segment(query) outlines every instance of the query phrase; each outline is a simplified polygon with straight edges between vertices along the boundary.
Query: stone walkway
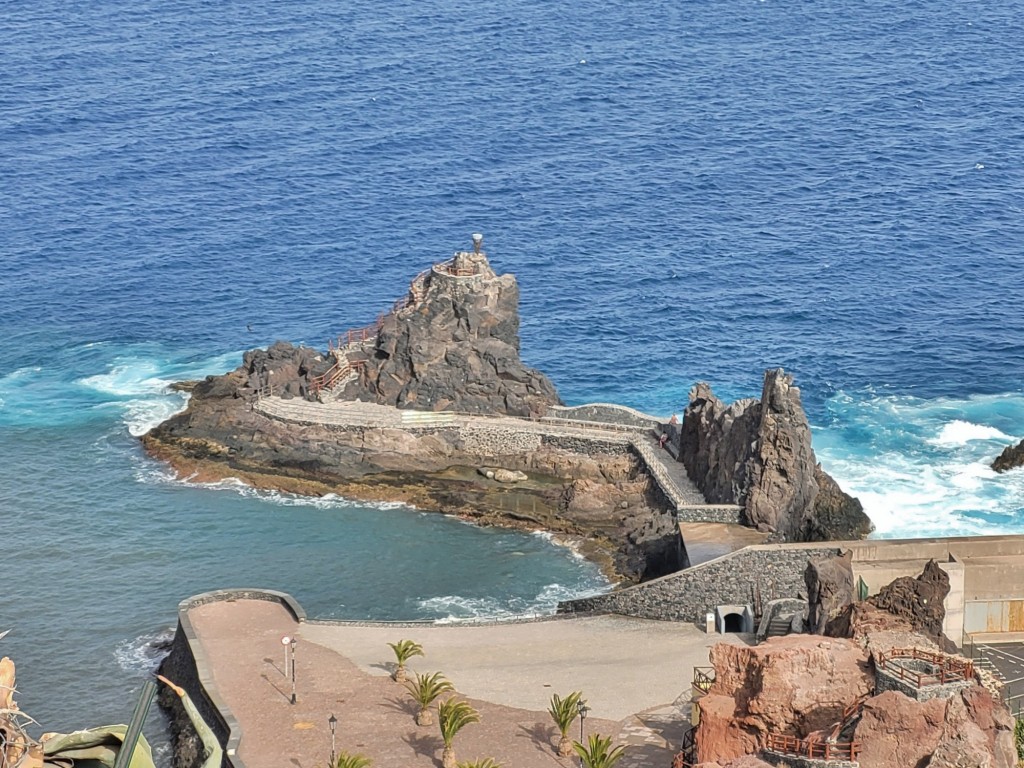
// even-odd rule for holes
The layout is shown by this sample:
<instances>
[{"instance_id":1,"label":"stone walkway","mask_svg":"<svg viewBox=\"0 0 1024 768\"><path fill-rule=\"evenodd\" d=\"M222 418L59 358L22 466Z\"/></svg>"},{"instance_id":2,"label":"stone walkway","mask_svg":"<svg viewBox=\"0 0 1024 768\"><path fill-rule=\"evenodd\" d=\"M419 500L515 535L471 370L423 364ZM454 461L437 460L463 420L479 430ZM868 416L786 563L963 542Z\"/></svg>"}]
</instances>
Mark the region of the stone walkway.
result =
<instances>
[{"instance_id":1,"label":"stone walkway","mask_svg":"<svg viewBox=\"0 0 1024 768\"><path fill-rule=\"evenodd\" d=\"M419 672L443 671L463 696L481 713L481 723L468 726L455 741L459 760L491 757L508 768L569 768L577 762L554 755L557 733L545 709L552 692L583 691L592 711L585 722L585 733L600 732L628 746L620 768L667 768L686 727L692 666L706 665L709 646L716 642L742 642L734 636L709 636L690 625L605 616L493 625L430 625L404 626L297 623L281 604L241 599L201 605L188 613L217 690L240 724L243 733L239 753L248 768L319 768L327 763L330 751L329 716L338 717L337 748L370 756L375 767L438 768L442 744L436 727L417 727L413 721L414 708L405 689L389 679L391 652L386 643L408 638L421 643L427 656L415 658L409 666ZM291 682L284 674L282 636L297 637L297 704L290 704ZM575 722L570 736L579 739L579 722Z\"/></svg>"}]
</instances>

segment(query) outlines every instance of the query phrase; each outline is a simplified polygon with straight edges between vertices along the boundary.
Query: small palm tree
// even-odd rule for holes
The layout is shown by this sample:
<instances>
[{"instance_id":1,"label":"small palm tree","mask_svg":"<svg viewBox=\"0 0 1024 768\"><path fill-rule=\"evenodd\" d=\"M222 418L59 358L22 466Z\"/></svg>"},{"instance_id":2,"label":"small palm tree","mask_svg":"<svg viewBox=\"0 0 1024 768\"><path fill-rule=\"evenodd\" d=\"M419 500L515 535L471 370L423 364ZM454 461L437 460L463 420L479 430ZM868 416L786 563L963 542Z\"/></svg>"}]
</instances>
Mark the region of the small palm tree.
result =
<instances>
[{"instance_id":1,"label":"small palm tree","mask_svg":"<svg viewBox=\"0 0 1024 768\"><path fill-rule=\"evenodd\" d=\"M397 682L405 682L407 677L405 665L408 660L414 656L425 656L421 645L411 640L401 640L396 643L388 643L394 652L397 662L397 666L393 674L393 679Z\"/></svg>"},{"instance_id":2,"label":"small palm tree","mask_svg":"<svg viewBox=\"0 0 1024 768\"><path fill-rule=\"evenodd\" d=\"M439 671L431 675L415 673L414 681L407 680L405 684L415 701L420 706L416 716L416 724L422 726L428 726L433 724L433 717L430 705L444 693L455 690L453 686Z\"/></svg>"},{"instance_id":3,"label":"small palm tree","mask_svg":"<svg viewBox=\"0 0 1024 768\"><path fill-rule=\"evenodd\" d=\"M577 741L573 744L574 749L581 759L582 768L611 768L623 755L626 748L622 745L611 748L612 741L611 737L603 737L598 734L590 734L587 747Z\"/></svg>"},{"instance_id":4,"label":"small palm tree","mask_svg":"<svg viewBox=\"0 0 1024 768\"><path fill-rule=\"evenodd\" d=\"M440 703L438 709L439 725L444 745L442 757L442 768L458 768L452 745L454 738L461 729L471 723L479 722L480 714L466 702L452 697Z\"/></svg>"},{"instance_id":5,"label":"small palm tree","mask_svg":"<svg viewBox=\"0 0 1024 768\"><path fill-rule=\"evenodd\" d=\"M458 762L458 768L503 768L500 764L496 763L492 758L485 758L470 762Z\"/></svg>"},{"instance_id":6,"label":"small palm tree","mask_svg":"<svg viewBox=\"0 0 1024 768\"><path fill-rule=\"evenodd\" d=\"M336 763L330 768L367 768L373 764L371 760L362 755L349 755L348 753L342 752L337 758Z\"/></svg>"},{"instance_id":7,"label":"small palm tree","mask_svg":"<svg viewBox=\"0 0 1024 768\"><path fill-rule=\"evenodd\" d=\"M569 757L573 751L572 741L568 735L569 729L579 712L579 703L581 699L581 692L576 691L563 698L557 694L553 694L548 712L559 729L561 736L557 749L557 754L561 757Z\"/></svg>"}]
</instances>

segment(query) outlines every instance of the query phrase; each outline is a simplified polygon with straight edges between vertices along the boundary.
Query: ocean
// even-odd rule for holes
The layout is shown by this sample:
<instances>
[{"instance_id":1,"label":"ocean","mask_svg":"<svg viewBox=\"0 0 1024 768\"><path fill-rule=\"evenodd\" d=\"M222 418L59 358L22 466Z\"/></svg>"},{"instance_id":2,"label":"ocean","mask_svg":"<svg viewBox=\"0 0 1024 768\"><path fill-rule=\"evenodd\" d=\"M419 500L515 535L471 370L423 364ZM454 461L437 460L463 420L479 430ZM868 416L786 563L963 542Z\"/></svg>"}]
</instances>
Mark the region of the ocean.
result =
<instances>
[{"instance_id":1,"label":"ocean","mask_svg":"<svg viewBox=\"0 0 1024 768\"><path fill-rule=\"evenodd\" d=\"M404 292L412 276L483 234L493 266L520 279L522 358L550 375L566 402L612 401L664 415L683 410L692 383L706 379L724 399L759 394L763 369L781 365L797 376L823 466L863 502L881 537L1024 532L1024 471L997 476L986 463L1024 435L1024 270L1024 4L743 0L636 4L434 0L247 2L97 0L89 4L0 2L0 503L5 543L0 652L19 664L19 702L48 731L127 720L139 685L168 638L179 599L211 588L261 586L291 591L314 616L463 619L551 611L559 599L607 588L597 569L543 535L487 530L404 507L258 493L231 482L208 486L178 480L140 451L137 437L185 404L169 383L233 369L244 350L282 339L325 347L328 337L368 322Z\"/></svg>"}]
</instances>

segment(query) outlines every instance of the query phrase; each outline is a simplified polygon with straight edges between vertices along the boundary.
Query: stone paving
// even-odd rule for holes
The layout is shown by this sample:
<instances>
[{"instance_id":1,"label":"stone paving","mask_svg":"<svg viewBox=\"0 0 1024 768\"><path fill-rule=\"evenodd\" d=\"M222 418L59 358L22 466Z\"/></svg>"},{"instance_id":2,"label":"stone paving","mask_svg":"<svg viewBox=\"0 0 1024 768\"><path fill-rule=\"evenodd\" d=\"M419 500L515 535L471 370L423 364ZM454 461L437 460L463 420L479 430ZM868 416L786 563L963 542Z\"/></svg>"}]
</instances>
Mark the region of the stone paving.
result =
<instances>
[{"instance_id":1,"label":"stone paving","mask_svg":"<svg viewBox=\"0 0 1024 768\"><path fill-rule=\"evenodd\" d=\"M459 760L491 757L508 768L570 768L576 761L555 756L556 732L545 708L552 692L583 691L592 710L585 722L585 733L600 732L628 746L620 768L667 768L686 727L692 667L706 665L709 646L716 642L744 642L737 636L709 636L691 626L610 616L484 625L424 625L410 626L298 623L281 604L259 600L237 599L198 606L188 612L216 689L239 722L242 733L239 755L248 768L319 768L327 763L331 746L327 720L332 713L338 718L337 749L366 754L376 767L437 768L442 745L436 727L417 727L413 721L414 708L405 689L389 679L392 657L386 643L408 638L422 643L427 656L414 658L409 669L422 672L443 671L463 697L481 712L481 722L467 727L455 741ZM282 636L296 637L297 703L290 704L291 680L284 673ZM569 735L579 739L578 720Z\"/></svg>"}]
</instances>

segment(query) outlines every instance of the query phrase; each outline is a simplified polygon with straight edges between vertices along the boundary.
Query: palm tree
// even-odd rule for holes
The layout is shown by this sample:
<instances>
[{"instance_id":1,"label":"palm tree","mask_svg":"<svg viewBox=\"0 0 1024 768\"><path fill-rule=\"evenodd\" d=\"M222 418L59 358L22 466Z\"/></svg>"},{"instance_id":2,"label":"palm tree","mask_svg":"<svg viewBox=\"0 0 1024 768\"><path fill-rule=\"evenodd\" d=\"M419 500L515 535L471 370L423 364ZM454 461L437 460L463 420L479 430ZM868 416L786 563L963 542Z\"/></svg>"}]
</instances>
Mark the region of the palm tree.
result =
<instances>
[{"instance_id":1,"label":"palm tree","mask_svg":"<svg viewBox=\"0 0 1024 768\"><path fill-rule=\"evenodd\" d=\"M396 643L388 643L394 652L397 662L397 666L393 674L393 679L397 682L405 682L406 678L406 670L405 665L408 660L414 656L425 656L421 645L411 640L401 640Z\"/></svg>"},{"instance_id":2,"label":"palm tree","mask_svg":"<svg viewBox=\"0 0 1024 768\"><path fill-rule=\"evenodd\" d=\"M557 754L561 757L569 757L573 751L572 741L568 735L569 729L579 712L579 703L581 699L581 692L576 691L563 698L557 694L553 694L548 712L559 729L561 736L557 749Z\"/></svg>"},{"instance_id":3,"label":"palm tree","mask_svg":"<svg viewBox=\"0 0 1024 768\"><path fill-rule=\"evenodd\" d=\"M503 768L500 764L496 763L492 758L485 758L470 762L458 762L458 768Z\"/></svg>"},{"instance_id":4,"label":"palm tree","mask_svg":"<svg viewBox=\"0 0 1024 768\"><path fill-rule=\"evenodd\" d=\"M457 768L452 742L457 733L464 727L471 723L479 722L481 715L466 702L452 697L440 703L438 709L439 725L444 745L442 757L442 768Z\"/></svg>"},{"instance_id":5,"label":"palm tree","mask_svg":"<svg viewBox=\"0 0 1024 768\"><path fill-rule=\"evenodd\" d=\"M367 768L372 765L371 760L362 755L349 755L348 753L342 752L337 758L336 763L330 768Z\"/></svg>"},{"instance_id":6,"label":"palm tree","mask_svg":"<svg viewBox=\"0 0 1024 768\"><path fill-rule=\"evenodd\" d=\"M454 690L453 686L439 671L431 675L415 673L415 681L406 680L405 684L415 701L420 707L416 715L416 724L422 726L428 726L433 724L433 717L430 706L441 694Z\"/></svg>"},{"instance_id":7,"label":"palm tree","mask_svg":"<svg viewBox=\"0 0 1024 768\"><path fill-rule=\"evenodd\" d=\"M623 755L626 749L622 744L611 749L612 739L608 737L603 737L598 734L590 734L587 747L578 742L574 742L574 749L581 759L582 768L611 768Z\"/></svg>"}]
</instances>

